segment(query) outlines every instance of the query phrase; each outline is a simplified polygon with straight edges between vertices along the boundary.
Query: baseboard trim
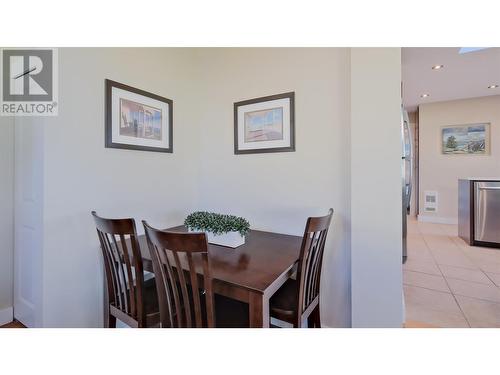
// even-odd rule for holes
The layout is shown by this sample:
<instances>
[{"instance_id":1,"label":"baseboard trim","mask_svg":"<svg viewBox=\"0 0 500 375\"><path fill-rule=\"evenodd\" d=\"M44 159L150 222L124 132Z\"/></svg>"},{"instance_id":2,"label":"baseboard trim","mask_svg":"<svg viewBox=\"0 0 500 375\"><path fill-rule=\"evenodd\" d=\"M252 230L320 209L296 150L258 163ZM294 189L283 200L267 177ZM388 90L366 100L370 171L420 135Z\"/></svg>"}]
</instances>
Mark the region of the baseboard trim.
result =
<instances>
[{"instance_id":1,"label":"baseboard trim","mask_svg":"<svg viewBox=\"0 0 500 375\"><path fill-rule=\"evenodd\" d=\"M10 307L0 310L0 326L10 323L13 321L13 307Z\"/></svg>"},{"instance_id":2,"label":"baseboard trim","mask_svg":"<svg viewBox=\"0 0 500 375\"><path fill-rule=\"evenodd\" d=\"M418 221L423 222L435 223L442 224L458 224L458 218L454 218L438 217L422 215L418 215Z\"/></svg>"}]
</instances>

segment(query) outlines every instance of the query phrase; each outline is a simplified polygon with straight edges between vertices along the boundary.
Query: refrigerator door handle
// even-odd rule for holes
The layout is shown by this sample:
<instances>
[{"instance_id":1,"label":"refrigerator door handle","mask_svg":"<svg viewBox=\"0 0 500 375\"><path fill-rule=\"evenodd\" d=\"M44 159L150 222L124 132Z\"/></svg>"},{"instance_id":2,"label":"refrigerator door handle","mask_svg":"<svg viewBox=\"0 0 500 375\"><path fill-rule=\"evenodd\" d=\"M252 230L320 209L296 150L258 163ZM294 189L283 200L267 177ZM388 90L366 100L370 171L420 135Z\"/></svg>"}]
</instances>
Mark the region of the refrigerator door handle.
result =
<instances>
[{"instance_id":1,"label":"refrigerator door handle","mask_svg":"<svg viewBox=\"0 0 500 375\"><path fill-rule=\"evenodd\" d=\"M404 159L408 158L409 164L409 169L408 173L409 181L404 181L407 185L407 203L406 201L407 207L405 208L409 209L411 201L412 190L413 168L413 148L411 131L407 117L403 119L404 133L406 139L404 139L404 144L408 143L409 147L407 156L405 151Z\"/></svg>"},{"instance_id":2,"label":"refrigerator door handle","mask_svg":"<svg viewBox=\"0 0 500 375\"><path fill-rule=\"evenodd\" d=\"M479 187L479 190L496 190L496 191L500 190L500 187Z\"/></svg>"}]
</instances>

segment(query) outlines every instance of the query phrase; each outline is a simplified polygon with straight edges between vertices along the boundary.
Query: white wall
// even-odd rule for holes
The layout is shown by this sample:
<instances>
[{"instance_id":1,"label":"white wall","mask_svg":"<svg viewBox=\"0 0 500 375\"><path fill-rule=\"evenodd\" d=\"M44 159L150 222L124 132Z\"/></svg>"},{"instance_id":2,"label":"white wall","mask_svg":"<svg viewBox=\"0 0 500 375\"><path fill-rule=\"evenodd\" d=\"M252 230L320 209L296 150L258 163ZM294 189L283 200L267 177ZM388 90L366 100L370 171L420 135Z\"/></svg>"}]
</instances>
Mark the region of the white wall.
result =
<instances>
[{"instance_id":1,"label":"white wall","mask_svg":"<svg viewBox=\"0 0 500 375\"><path fill-rule=\"evenodd\" d=\"M96 327L102 324L102 299L103 287L101 258L94 224L89 211L95 209L101 215L111 217L133 217L137 220L146 219L155 225L166 226L180 223L196 202L197 176L197 124L194 117L193 88L194 60L189 49L65 49L59 49L59 116L46 119L44 126L45 133L44 178L44 202L43 327ZM174 154L111 149L104 148L104 79L107 78L173 99L174 142ZM137 229L142 230L139 220Z\"/></svg>"},{"instance_id":2,"label":"white wall","mask_svg":"<svg viewBox=\"0 0 500 375\"><path fill-rule=\"evenodd\" d=\"M322 321L325 326L338 327L355 326L396 326L401 323L401 156L399 98L400 64L399 49L357 50L338 48L308 49L59 49L59 117L44 119L43 154L43 323L44 327L96 327L102 324L102 299L103 287L101 258L90 210L95 209L103 216L146 218L158 227L179 224L188 212L201 208L229 212L247 217L254 228L301 235L308 216L325 214L330 206L336 211L326 250L322 277L321 304ZM174 154L104 149L104 78L108 78L174 99ZM233 102L288 91L296 92L296 152L246 155L233 155ZM351 317L351 293L350 240L353 245L353 312ZM351 233L351 203L355 214ZM25 118L34 125L40 124L36 118ZM366 195L367 180L371 185L370 194ZM382 219L373 212L385 212Z\"/></svg>"},{"instance_id":3,"label":"white wall","mask_svg":"<svg viewBox=\"0 0 500 375\"><path fill-rule=\"evenodd\" d=\"M401 172L402 162L400 90L401 74L401 57L399 48L352 48L351 53L351 225L352 327L401 327L403 322L402 279L402 178Z\"/></svg>"},{"instance_id":4,"label":"white wall","mask_svg":"<svg viewBox=\"0 0 500 375\"><path fill-rule=\"evenodd\" d=\"M348 236L349 196L348 134L349 130L349 50L340 48L310 49L295 48L263 49L207 49L199 51L203 89L200 104L201 163L200 176L200 207L244 216L248 218L253 228L302 236L307 216L325 215L331 206L336 210L326 249L322 275L321 306L322 321L325 326L339 327L350 326L350 285ZM295 91L296 125L296 152L241 155L235 155L233 149L233 102L290 91Z\"/></svg>"},{"instance_id":5,"label":"white wall","mask_svg":"<svg viewBox=\"0 0 500 375\"><path fill-rule=\"evenodd\" d=\"M37 118L16 116L14 125L15 129L14 160L15 175L14 188L14 203L15 207L14 234L14 307L15 317L29 327L38 327L43 325L43 249L44 227L43 213L44 197L44 143L45 117Z\"/></svg>"},{"instance_id":6,"label":"white wall","mask_svg":"<svg viewBox=\"0 0 500 375\"><path fill-rule=\"evenodd\" d=\"M0 171L1 175L0 182L0 325L4 324L12 319L13 294L13 248L14 192L14 121L12 117L0 117L0 128L1 132L0 143Z\"/></svg>"},{"instance_id":7,"label":"white wall","mask_svg":"<svg viewBox=\"0 0 500 375\"><path fill-rule=\"evenodd\" d=\"M420 150L420 214L427 220L456 223L458 214L458 179L466 177L500 177L500 96L490 96L478 98L423 104L419 108ZM491 122L491 155L442 155L441 150L441 130L443 126L475 123ZM425 190L438 191L438 212L423 212L424 194Z\"/></svg>"}]
</instances>

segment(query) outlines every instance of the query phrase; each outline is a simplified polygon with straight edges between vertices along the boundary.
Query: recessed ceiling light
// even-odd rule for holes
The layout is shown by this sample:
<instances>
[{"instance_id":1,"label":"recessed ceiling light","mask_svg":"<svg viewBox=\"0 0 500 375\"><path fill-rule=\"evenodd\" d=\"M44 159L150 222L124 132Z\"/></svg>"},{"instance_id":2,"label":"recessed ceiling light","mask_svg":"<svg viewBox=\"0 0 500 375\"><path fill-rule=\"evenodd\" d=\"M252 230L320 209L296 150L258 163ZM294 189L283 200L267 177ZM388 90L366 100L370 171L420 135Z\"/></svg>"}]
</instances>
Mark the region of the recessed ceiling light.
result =
<instances>
[{"instance_id":1,"label":"recessed ceiling light","mask_svg":"<svg viewBox=\"0 0 500 375\"><path fill-rule=\"evenodd\" d=\"M430 94L423 94L419 97L424 98L426 98L430 96Z\"/></svg>"},{"instance_id":2,"label":"recessed ceiling light","mask_svg":"<svg viewBox=\"0 0 500 375\"><path fill-rule=\"evenodd\" d=\"M498 88L500 86L496 84L495 85L491 85L487 87L490 89Z\"/></svg>"},{"instance_id":3,"label":"recessed ceiling light","mask_svg":"<svg viewBox=\"0 0 500 375\"><path fill-rule=\"evenodd\" d=\"M444 68L444 65L440 64L442 65L436 65L432 66L433 71L434 70L438 70Z\"/></svg>"}]
</instances>

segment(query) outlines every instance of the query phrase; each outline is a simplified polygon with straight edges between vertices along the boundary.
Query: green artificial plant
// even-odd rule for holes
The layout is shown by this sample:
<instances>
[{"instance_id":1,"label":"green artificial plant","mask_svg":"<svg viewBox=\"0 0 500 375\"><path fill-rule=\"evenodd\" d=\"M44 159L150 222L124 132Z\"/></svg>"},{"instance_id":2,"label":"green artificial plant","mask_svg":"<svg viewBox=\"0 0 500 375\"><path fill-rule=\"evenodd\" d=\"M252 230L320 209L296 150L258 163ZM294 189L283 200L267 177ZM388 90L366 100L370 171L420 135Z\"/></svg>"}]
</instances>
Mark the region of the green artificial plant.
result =
<instances>
[{"instance_id":1,"label":"green artificial plant","mask_svg":"<svg viewBox=\"0 0 500 375\"><path fill-rule=\"evenodd\" d=\"M202 211L198 211L188 215L183 224L193 231L206 231L214 233L215 235L219 235L233 231L238 232L243 236L247 234L250 228L250 224L246 219L232 215L227 215Z\"/></svg>"}]
</instances>

